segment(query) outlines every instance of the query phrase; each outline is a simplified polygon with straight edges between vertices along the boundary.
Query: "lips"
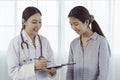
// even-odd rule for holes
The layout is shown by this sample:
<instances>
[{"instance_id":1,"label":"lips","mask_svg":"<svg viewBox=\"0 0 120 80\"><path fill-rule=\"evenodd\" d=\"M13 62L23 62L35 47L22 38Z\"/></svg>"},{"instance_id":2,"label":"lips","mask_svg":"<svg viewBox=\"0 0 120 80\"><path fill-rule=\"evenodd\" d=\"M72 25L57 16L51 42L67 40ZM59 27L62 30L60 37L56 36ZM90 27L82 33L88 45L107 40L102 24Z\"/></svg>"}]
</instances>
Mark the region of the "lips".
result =
<instances>
[{"instance_id":1,"label":"lips","mask_svg":"<svg viewBox=\"0 0 120 80\"><path fill-rule=\"evenodd\" d=\"M38 29L36 28L32 29L36 32L38 32Z\"/></svg>"},{"instance_id":2,"label":"lips","mask_svg":"<svg viewBox=\"0 0 120 80\"><path fill-rule=\"evenodd\" d=\"M81 31L79 30L75 30L75 32L79 33Z\"/></svg>"}]
</instances>

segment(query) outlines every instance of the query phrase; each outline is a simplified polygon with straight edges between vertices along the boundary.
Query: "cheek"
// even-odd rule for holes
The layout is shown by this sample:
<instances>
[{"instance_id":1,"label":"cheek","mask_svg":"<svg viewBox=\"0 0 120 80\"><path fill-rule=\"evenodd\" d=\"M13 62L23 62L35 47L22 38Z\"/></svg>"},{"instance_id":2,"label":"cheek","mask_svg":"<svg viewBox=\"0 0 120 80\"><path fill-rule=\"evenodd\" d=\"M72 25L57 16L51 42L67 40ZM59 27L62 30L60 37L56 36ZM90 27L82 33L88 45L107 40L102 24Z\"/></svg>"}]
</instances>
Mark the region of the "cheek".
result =
<instances>
[{"instance_id":1,"label":"cheek","mask_svg":"<svg viewBox=\"0 0 120 80\"><path fill-rule=\"evenodd\" d=\"M30 28L34 27L33 26L33 24L29 23L27 26Z\"/></svg>"},{"instance_id":2,"label":"cheek","mask_svg":"<svg viewBox=\"0 0 120 80\"><path fill-rule=\"evenodd\" d=\"M74 30L76 28L73 26L70 27Z\"/></svg>"},{"instance_id":3,"label":"cheek","mask_svg":"<svg viewBox=\"0 0 120 80\"><path fill-rule=\"evenodd\" d=\"M82 33L86 32L86 28L84 26L82 29Z\"/></svg>"},{"instance_id":4,"label":"cheek","mask_svg":"<svg viewBox=\"0 0 120 80\"><path fill-rule=\"evenodd\" d=\"M81 30L81 26L80 25L76 27L78 28L76 29Z\"/></svg>"},{"instance_id":5,"label":"cheek","mask_svg":"<svg viewBox=\"0 0 120 80\"><path fill-rule=\"evenodd\" d=\"M41 25L40 23L39 28L41 28L42 24Z\"/></svg>"},{"instance_id":6,"label":"cheek","mask_svg":"<svg viewBox=\"0 0 120 80\"><path fill-rule=\"evenodd\" d=\"M80 27L82 30L85 30L85 25L83 24L81 24Z\"/></svg>"}]
</instances>

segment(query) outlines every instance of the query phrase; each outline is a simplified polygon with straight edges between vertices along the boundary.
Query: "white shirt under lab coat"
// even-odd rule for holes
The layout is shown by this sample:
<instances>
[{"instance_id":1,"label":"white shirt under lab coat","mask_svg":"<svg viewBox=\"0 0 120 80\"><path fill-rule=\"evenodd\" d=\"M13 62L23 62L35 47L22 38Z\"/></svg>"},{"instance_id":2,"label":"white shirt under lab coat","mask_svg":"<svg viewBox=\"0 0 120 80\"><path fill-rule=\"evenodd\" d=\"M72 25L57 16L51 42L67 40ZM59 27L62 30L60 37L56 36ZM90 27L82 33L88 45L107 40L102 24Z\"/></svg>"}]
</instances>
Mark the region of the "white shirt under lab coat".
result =
<instances>
[{"instance_id":1,"label":"white shirt under lab coat","mask_svg":"<svg viewBox=\"0 0 120 80\"><path fill-rule=\"evenodd\" d=\"M34 69L34 65L36 61L34 58L39 58L41 54L40 53L41 49L40 51L40 45L39 40L37 35L35 39L36 47L36 49L33 45L31 40L25 31L23 29L22 34L25 42L26 40L27 44L28 42L29 50L25 44L23 44L24 49L22 49L21 44L22 40L20 35L11 40L11 41L8 48L7 55L8 69L8 73L10 77L14 80L53 80L49 78L49 75L47 71L36 71L35 73ZM48 66L50 66L54 65L54 61L53 52L47 39L44 37L40 35L40 39L41 39L43 52L42 52L44 57L49 61L52 61L48 63ZM28 59L32 59L31 61ZM23 60L27 60L26 62Z\"/></svg>"}]
</instances>

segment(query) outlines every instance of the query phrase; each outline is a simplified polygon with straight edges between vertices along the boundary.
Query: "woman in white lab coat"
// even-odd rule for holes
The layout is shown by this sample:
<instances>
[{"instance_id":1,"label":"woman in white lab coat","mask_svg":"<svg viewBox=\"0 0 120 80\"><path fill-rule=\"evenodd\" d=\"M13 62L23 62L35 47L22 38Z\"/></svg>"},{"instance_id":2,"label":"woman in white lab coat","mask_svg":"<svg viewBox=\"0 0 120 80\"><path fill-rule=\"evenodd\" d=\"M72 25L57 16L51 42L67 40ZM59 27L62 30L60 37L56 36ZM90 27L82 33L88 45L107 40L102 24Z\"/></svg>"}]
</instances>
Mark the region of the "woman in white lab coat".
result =
<instances>
[{"instance_id":1,"label":"woman in white lab coat","mask_svg":"<svg viewBox=\"0 0 120 80\"><path fill-rule=\"evenodd\" d=\"M69 58L69 62L74 62L77 64L68 66L67 73L67 75L66 80L109 80L108 76L109 72L109 68L110 54L111 54L108 42L107 41L99 26L96 21L95 22L94 16L90 15L88 11L85 7L81 6L75 6L70 12L68 16L70 21L71 27L79 36L72 41L70 45Z\"/></svg>"},{"instance_id":2,"label":"woman in white lab coat","mask_svg":"<svg viewBox=\"0 0 120 80\"><path fill-rule=\"evenodd\" d=\"M12 39L9 45L7 53L8 72L9 76L14 80L52 80L51 77L52 75L53 77L56 73L56 69L55 68L47 69L48 66L50 66L54 65L54 61L53 52L47 39L44 37L40 35L38 35L38 32L41 27L42 21L41 17L42 15L40 11L35 7L28 7L23 11L22 18L22 27L20 35L19 35Z\"/></svg>"}]
</instances>

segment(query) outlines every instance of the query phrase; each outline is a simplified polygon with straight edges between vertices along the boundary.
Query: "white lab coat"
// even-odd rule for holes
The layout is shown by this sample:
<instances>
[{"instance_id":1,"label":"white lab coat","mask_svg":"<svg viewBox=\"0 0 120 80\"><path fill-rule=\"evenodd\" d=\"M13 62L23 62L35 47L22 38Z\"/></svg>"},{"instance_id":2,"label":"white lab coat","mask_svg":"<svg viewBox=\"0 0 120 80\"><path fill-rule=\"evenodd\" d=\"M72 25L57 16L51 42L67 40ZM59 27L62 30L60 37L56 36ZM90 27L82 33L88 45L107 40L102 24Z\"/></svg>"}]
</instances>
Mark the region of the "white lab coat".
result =
<instances>
[{"instance_id":1,"label":"white lab coat","mask_svg":"<svg viewBox=\"0 0 120 80\"><path fill-rule=\"evenodd\" d=\"M36 49L33 45L31 40L25 31L23 29L22 34L25 42L26 40L27 44L28 42L29 50L25 44L23 44L24 49L22 49L21 44L22 40L20 35L11 40L11 41L8 48L7 55L8 69L8 73L10 77L14 80L53 80L51 79L50 79L47 71L40 71L34 72L34 65L36 61L34 58L38 58L41 54L40 53L41 49L40 51L40 44L38 38L38 36L36 36L35 41L36 45ZM54 61L53 52L47 39L44 37L40 35L40 36L42 43L43 55L48 61L52 61L48 63L48 66L50 66L54 65ZM32 61L31 61L28 59L32 59ZM24 60L27 60L25 63Z\"/></svg>"}]
</instances>

